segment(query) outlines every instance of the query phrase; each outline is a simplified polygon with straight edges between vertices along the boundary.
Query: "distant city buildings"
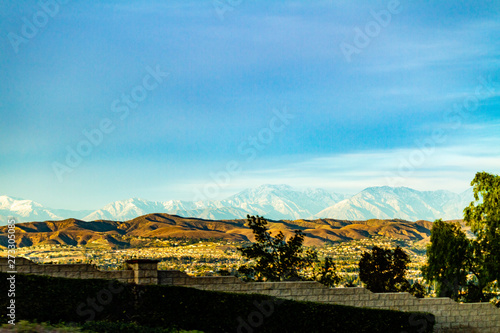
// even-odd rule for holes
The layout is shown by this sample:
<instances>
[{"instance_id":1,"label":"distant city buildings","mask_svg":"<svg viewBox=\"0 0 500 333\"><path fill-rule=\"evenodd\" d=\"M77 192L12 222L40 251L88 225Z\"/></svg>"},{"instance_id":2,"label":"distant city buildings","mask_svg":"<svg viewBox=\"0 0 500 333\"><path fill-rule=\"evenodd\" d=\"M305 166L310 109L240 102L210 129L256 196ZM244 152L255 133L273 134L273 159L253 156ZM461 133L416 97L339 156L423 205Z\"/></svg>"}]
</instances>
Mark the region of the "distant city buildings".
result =
<instances>
[{"instance_id":1,"label":"distant city buildings","mask_svg":"<svg viewBox=\"0 0 500 333\"><path fill-rule=\"evenodd\" d=\"M111 270L123 269L123 263L126 259L135 258L148 258L160 260L158 268L162 270L178 270L196 276L218 275L220 271L233 272L246 261L236 249L244 244L241 243L221 240L217 241L206 241L179 239L148 239L140 236L137 247L124 249L110 249L102 245L77 246L61 245L41 245L18 248L17 255L41 263L92 263L102 269ZM362 253L369 250L374 246L389 248L394 248L399 245L407 251L411 259L408 274L409 281L421 280L420 267L426 262L425 249L425 244L414 241L404 241L377 236L372 238L343 242L338 242L323 246L317 247L320 257L333 257L337 270L343 278L343 283L350 282L359 286L358 265ZM7 255L6 251L2 250L0 255Z\"/></svg>"}]
</instances>

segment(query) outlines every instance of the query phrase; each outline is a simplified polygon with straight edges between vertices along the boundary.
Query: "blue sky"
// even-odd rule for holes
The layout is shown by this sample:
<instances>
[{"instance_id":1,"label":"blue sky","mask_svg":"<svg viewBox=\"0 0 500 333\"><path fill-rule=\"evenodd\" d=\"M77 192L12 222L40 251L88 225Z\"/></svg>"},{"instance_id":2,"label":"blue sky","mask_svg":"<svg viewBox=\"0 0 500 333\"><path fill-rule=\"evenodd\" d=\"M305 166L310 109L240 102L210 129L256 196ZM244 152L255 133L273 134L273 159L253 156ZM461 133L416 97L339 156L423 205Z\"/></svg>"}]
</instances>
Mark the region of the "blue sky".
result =
<instances>
[{"instance_id":1,"label":"blue sky","mask_svg":"<svg viewBox=\"0 0 500 333\"><path fill-rule=\"evenodd\" d=\"M447 1L239 1L68 1L64 4L46 0L45 12L38 1L4 1L0 3L0 182L1 194L35 200L49 207L92 210L112 201L135 197L157 200L219 199L243 189L267 183L285 183L299 188L320 187L342 193L354 193L368 186L408 186L421 190L448 189L456 192L465 191L477 170L500 174L500 1Z\"/></svg>"}]
</instances>

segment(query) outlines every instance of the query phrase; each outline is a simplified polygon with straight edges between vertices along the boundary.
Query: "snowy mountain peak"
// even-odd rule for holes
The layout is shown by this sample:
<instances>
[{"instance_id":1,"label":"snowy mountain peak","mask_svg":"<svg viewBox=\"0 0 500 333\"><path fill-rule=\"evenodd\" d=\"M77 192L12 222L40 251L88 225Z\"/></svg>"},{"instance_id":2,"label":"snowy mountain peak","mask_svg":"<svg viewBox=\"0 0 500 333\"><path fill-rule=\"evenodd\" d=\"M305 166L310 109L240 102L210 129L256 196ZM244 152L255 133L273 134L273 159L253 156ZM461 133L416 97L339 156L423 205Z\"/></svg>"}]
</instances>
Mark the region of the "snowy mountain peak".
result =
<instances>
[{"instance_id":1,"label":"snowy mountain peak","mask_svg":"<svg viewBox=\"0 0 500 333\"><path fill-rule=\"evenodd\" d=\"M344 195L318 188L298 189L282 184L266 184L257 187L244 190L223 200L194 202L177 200L162 201L151 201L136 197L110 203L95 211L74 211L47 208L36 202L4 196L0 196L0 216L5 225L8 216L17 217L20 222L29 221L57 220L71 217L89 221L96 220L127 220L151 213L167 213L187 217L194 217L212 219L243 219L247 214L259 215L276 220L284 219L288 220L310 218L330 218L352 220L364 220L373 218L384 219L398 218L408 220L458 219L463 217L463 210L473 199L472 188L458 194L443 190L435 191L420 191L405 187L391 187L387 186L369 187L354 195Z\"/></svg>"},{"instance_id":2,"label":"snowy mountain peak","mask_svg":"<svg viewBox=\"0 0 500 333\"><path fill-rule=\"evenodd\" d=\"M22 221L29 219L43 220L44 219L59 219L60 217L56 215L56 214L45 208L39 203L29 200L22 199L10 197L3 195L5 196L0 196L0 217L2 217L2 221L6 221L8 217L13 217L17 218Z\"/></svg>"},{"instance_id":3,"label":"snowy mountain peak","mask_svg":"<svg viewBox=\"0 0 500 333\"><path fill-rule=\"evenodd\" d=\"M446 219L459 219L463 217L463 210L467 204L471 202L473 198L468 191L463 196L447 191L442 190L434 191L419 191L405 187L399 187L393 188L386 186L382 187L373 187L367 188L350 198L342 201L319 212L314 216L319 218L354 219L369 219L373 218L384 219L398 218L412 221L421 220L433 220L441 218Z\"/></svg>"}]
</instances>

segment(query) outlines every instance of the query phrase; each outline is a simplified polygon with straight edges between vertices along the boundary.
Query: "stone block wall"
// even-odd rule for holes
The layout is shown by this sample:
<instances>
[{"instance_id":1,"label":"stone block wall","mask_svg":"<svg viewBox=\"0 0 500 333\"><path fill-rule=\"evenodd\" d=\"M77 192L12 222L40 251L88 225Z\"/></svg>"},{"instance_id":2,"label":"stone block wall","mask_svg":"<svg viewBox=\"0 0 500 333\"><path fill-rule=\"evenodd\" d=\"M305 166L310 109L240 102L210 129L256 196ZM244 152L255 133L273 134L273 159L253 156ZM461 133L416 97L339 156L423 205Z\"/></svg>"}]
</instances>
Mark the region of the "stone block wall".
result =
<instances>
[{"instance_id":1,"label":"stone block wall","mask_svg":"<svg viewBox=\"0 0 500 333\"><path fill-rule=\"evenodd\" d=\"M144 259L127 261L128 270L120 271L101 271L92 265L84 264L62 265L40 265L23 258L16 258L16 267L17 273L44 275L58 277L91 279L95 278L106 279L114 279L128 283L169 285L190 287L205 290L252 294L261 294L286 299L317 302L370 308L425 312L434 314L436 319L435 332L442 333L455 332L500 333L500 309L489 303L477 303L459 304L448 298L428 298L418 299L407 293L373 293L364 288L329 288L317 282L257 282L247 283L233 276L221 277L193 277L179 271L167 270L157 271L157 261ZM0 258L0 272L9 272L6 258ZM418 318L415 318L415 325L419 325Z\"/></svg>"},{"instance_id":2,"label":"stone block wall","mask_svg":"<svg viewBox=\"0 0 500 333\"><path fill-rule=\"evenodd\" d=\"M442 333L460 332L469 333L500 333L500 310L491 303L472 303L464 304L458 303L449 298L427 298L419 299L407 293L373 293L364 288L329 288L317 282L312 281L290 282L260 282L246 283L236 277L193 277L178 271L159 271L158 280L159 284L185 286L205 290L252 294L262 294L292 300L317 302L369 308L384 309L412 312L426 312L434 314L436 319L435 332ZM415 325L419 325L419 318L414 318Z\"/></svg>"},{"instance_id":3,"label":"stone block wall","mask_svg":"<svg viewBox=\"0 0 500 333\"><path fill-rule=\"evenodd\" d=\"M137 284L158 284L158 260L140 259L133 259L131 260L127 260L126 262L129 269L133 270L134 274L134 282Z\"/></svg>"},{"instance_id":4,"label":"stone block wall","mask_svg":"<svg viewBox=\"0 0 500 333\"><path fill-rule=\"evenodd\" d=\"M27 259L19 257L15 259L15 269L17 273L28 274L45 275L55 277L91 279L115 279L121 282L130 283L134 282L134 270L114 271L104 271L97 269L94 265L86 264L60 264L56 265L46 264L38 264ZM8 266L7 258L2 257L0 260L0 272L6 272L11 271Z\"/></svg>"}]
</instances>

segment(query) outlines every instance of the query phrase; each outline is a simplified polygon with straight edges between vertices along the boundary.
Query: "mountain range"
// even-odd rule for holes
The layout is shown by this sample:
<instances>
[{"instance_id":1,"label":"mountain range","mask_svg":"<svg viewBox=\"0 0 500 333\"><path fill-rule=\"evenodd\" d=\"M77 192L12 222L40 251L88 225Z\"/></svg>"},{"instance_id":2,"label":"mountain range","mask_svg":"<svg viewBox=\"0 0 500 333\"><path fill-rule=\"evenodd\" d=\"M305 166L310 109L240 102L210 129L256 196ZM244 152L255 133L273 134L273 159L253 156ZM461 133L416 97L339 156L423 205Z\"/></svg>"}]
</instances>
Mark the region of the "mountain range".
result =
<instances>
[{"instance_id":1,"label":"mountain range","mask_svg":"<svg viewBox=\"0 0 500 333\"><path fill-rule=\"evenodd\" d=\"M55 220L61 220L71 218L87 221L102 220L127 221L146 214L157 213L166 213L179 216L218 220L244 219L247 214L264 216L269 219L280 220L312 219L329 218L343 220L400 219L410 221L444 219L462 219L463 210L473 199L472 188L458 194L448 191L419 191L405 187L369 187L354 195L339 194L321 189L298 190L286 185L263 185L258 187L244 190L223 200L191 201L174 200L164 201L151 201L135 198L112 202L97 210L85 210L77 211L47 208L37 202L0 195L0 225L5 225L8 217L13 216L20 222Z\"/></svg>"},{"instance_id":2,"label":"mountain range","mask_svg":"<svg viewBox=\"0 0 500 333\"><path fill-rule=\"evenodd\" d=\"M17 247L23 247L37 245L65 245L96 246L108 248L125 248L143 245L151 240L160 239L182 238L187 239L220 239L237 242L254 241L254 236L243 219L223 220L210 220L194 218L187 218L174 215L157 213L142 216L126 221L95 221L87 222L75 219L69 219L58 221L32 222L16 224L16 241ZM274 236L279 230L289 239L297 229L303 230L305 236L304 245L309 246L317 246L333 241L346 241L380 236L403 240L425 241L429 239L432 223L428 221L411 222L399 220L384 220L350 221L330 219L317 219L315 220L304 220L282 221L268 220L268 228ZM0 229L0 249L8 246L8 227L3 225Z\"/></svg>"}]
</instances>

